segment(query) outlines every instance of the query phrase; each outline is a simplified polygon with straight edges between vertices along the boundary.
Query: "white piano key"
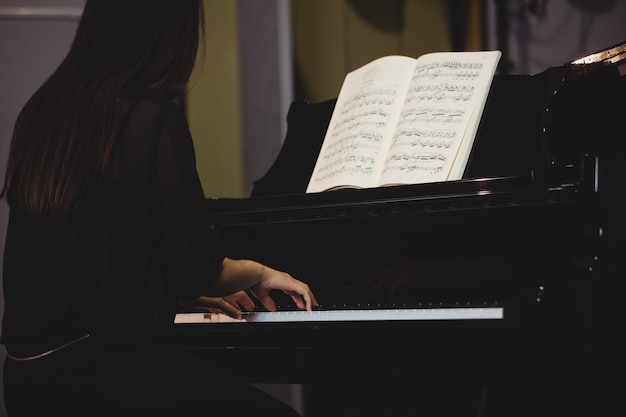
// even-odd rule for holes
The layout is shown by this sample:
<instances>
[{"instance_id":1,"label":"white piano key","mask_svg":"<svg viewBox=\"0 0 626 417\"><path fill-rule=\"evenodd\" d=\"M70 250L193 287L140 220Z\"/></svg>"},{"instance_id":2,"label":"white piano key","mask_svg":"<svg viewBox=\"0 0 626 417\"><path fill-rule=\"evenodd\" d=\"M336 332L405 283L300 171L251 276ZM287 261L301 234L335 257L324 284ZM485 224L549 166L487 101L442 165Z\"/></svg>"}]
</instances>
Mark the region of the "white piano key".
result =
<instances>
[{"instance_id":1,"label":"white piano key","mask_svg":"<svg viewBox=\"0 0 626 417\"><path fill-rule=\"evenodd\" d=\"M180 313L175 316L174 324L189 323L230 323L253 322L311 322L324 321L328 322L357 321L388 321L409 320L424 321L447 320L500 320L504 318L503 307L463 307L461 308L435 308L401 309L343 310L288 311L266 312L256 312L244 313L244 319L234 319L224 314L208 313Z\"/></svg>"}]
</instances>

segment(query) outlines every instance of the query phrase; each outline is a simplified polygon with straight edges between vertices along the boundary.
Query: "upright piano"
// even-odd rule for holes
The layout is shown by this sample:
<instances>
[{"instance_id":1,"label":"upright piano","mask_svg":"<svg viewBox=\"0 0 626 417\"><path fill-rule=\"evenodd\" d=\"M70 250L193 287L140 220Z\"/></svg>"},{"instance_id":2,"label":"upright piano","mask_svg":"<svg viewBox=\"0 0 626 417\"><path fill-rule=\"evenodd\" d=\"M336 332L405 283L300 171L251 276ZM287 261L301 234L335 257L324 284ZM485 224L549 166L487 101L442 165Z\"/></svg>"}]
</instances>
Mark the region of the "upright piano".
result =
<instances>
[{"instance_id":1,"label":"upright piano","mask_svg":"<svg viewBox=\"0 0 626 417\"><path fill-rule=\"evenodd\" d=\"M276 294L279 312L256 311L244 322L215 322L215 316L198 312L182 316L173 328L173 343L197 355L212 358L252 382L303 383L317 399L332 397L332 388L319 395L320 387L340 387L342 395L348 395L348 387L359 387L354 396L364 402L373 401L367 396L392 396L434 386L462 386L495 387L511 383L520 392L536 392L537 386L575 384L600 394L624 388L626 365L623 335L626 325L626 225L623 193L626 188L626 44L620 44L534 75L499 75L494 78L469 161L462 180L364 189L345 189L316 193L305 193L336 100L314 103L295 100L287 113L288 131L279 155L266 174L255 183L250 198L219 198L206 201L230 257L254 259L287 272L309 284L321 305L313 312L297 312L284 294Z\"/></svg>"}]
</instances>

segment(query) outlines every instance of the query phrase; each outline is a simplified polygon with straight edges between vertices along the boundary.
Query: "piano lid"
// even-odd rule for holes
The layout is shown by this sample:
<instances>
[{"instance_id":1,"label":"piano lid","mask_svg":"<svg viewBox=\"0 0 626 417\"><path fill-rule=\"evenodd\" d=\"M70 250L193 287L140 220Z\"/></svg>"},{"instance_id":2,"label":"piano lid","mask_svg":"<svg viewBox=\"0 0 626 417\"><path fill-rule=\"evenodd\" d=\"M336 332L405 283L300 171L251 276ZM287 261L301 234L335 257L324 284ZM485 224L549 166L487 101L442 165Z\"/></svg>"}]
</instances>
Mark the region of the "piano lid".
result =
<instances>
[{"instance_id":1,"label":"piano lid","mask_svg":"<svg viewBox=\"0 0 626 417\"><path fill-rule=\"evenodd\" d=\"M600 65L610 65L623 63L626 58L626 42L624 42L577 59L571 62L572 71L578 75L586 73Z\"/></svg>"},{"instance_id":2,"label":"piano lid","mask_svg":"<svg viewBox=\"0 0 626 417\"><path fill-rule=\"evenodd\" d=\"M626 43L622 43L566 64L549 68L536 75L517 75L495 74L463 179L527 175L533 171L549 169L555 166L568 166L579 163L585 154L622 152L625 143L619 121L626 112L626 104L614 98L626 96L625 57ZM263 177L254 182L252 196L291 194L301 194L305 192L337 99L319 103L293 101L287 116L288 131L281 150L273 164Z\"/></svg>"},{"instance_id":3,"label":"piano lid","mask_svg":"<svg viewBox=\"0 0 626 417\"><path fill-rule=\"evenodd\" d=\"M565 66L566 72L561 81L553 86L543 111L542 135L547 151L552 155L555 163L570 164L577 159L579 155L587 153L604 154L623 154L625 149L625 140L622 125L623 118L626 113L626 104L622 98L626 92L626 43L621 43L578 59Z\"/></svg>"}]
</instances>

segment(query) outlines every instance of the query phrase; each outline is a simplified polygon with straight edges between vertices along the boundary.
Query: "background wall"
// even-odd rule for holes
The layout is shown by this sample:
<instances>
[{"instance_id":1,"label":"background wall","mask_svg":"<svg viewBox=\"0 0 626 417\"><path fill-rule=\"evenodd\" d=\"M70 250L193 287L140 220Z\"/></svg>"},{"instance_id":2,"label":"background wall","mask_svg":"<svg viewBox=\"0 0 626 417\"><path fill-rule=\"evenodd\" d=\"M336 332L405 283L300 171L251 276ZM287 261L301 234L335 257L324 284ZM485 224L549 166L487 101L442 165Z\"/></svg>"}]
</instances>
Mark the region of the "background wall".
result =
<instances>
[{"instance_id":1,"label":"background wall","mask_svg":"<svg viewBox=\"0 0 626 417\"><path fill-rule=\"evenodd\" d=\"M293 0L292 11L294 54L295 98L314 102L323 101L337 96L346 73L382 55L401 54L416 57L426 52L452 49L448 26L448 2L439 0L387 0L383 2L376 0L318 0L314 2L303 0ZM471 0L463 0L469 3L477 3Z\"/></svg>"},{"instance_id":2,"label":"background wall","mask_svg":"<svg viewBox=\"0 0 626 417\"><path fill-rule=\"evenodd\" d=\"M563 64L607 47L626 41L626 2L618 0L490 0L485 2L488 28L485 47L492 49L500 48L508 50L508 74L536 74L551 66ZM496 22L497 8L503 9L503 23L506 30L506 45L500 44L497 39Z\"/></svg>"},{"instance_id":3,"label":"background wall","mask_svg":"<svg viewBox=\"0 0 626 417\"><path fill-rule=\"evenodd\" d=\"M261 177L273 160L286 132L286 115L292 96L290 0L222 1L206 1L206 52L198 67L187 96L187 112L198 155L203 160L198 166L206 197L238 197L250 194L253 180Z\"/></svg>"}]
</instances>

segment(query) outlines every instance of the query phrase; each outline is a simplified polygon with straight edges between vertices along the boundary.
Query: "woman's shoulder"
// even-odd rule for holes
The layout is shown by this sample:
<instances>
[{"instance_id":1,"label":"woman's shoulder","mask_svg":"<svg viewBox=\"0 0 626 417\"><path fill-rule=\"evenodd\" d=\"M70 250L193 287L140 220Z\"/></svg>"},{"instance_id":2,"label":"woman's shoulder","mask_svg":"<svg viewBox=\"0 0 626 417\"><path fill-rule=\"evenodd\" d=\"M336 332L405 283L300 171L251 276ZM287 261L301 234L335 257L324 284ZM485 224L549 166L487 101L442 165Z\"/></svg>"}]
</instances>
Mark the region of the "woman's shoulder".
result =
<instances>
[{"instance_id":1,"label":"woman's shoulder","mask_svg":"<svg viewBox=\"0 0 626 417\"><path fill-rule=\"evenodd\" d=\"M142 143L146 142L151 143L164 131L183 132L188 131L188 126L185 114L182 108L175 102L159 95L145 95L137 100L133 106L128 118L125 131L127 135L132 137L131 141Z\"/></svg>"},{"instance_id":2,"label":"woman's shoulder","mask_svg":"<svg viewBox=\"0 0 626 417\"><path fill-rule=\"evenodd\" d=\"M132 155L139 159L145 155L145 149L151 149L163 137L162 133L172 131L177 132L184 131L187 127L184 112L176 103L164 97L157 95L145 95L136 99L130 107L124 124L120 132L117 149L119 154Z\"/></svg>"},{"instance_id":3,"label":"woman's shoulder","mask_svg":"<svg viewBox=\"0 0 626 417\"><path fill-rule=\"evenodd\" d=\"M184 114L179 105L175 102L163 96L155 94L152 94L143 96L137 100L132 109L131 114L131 119L155 120L171 114L179 116Z\"/></svg>"}]
</instances>

